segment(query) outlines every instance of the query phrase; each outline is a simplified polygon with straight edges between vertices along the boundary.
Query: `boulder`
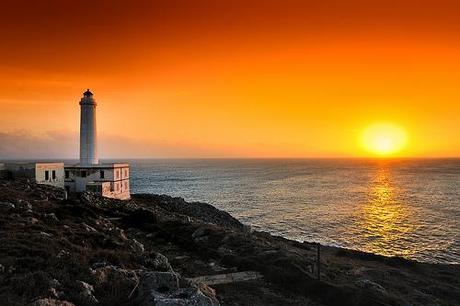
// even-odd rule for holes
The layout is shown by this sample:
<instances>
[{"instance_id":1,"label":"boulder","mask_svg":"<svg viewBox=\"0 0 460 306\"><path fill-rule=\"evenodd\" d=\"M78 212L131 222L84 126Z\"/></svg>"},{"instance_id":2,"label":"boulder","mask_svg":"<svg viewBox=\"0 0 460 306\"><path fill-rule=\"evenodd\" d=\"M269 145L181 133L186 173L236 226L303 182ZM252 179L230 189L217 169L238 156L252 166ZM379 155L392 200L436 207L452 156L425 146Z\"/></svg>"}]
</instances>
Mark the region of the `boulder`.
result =
<instances>
[{"instance_id":1,"label":"boulder","mask_svg":"<svg viewBox=\"0 0 460 306\"><path fill-rule=\"evenodd\" d=\"M33 208L31 204L27 201L23 199L17 199L16 203L18 207L22 207L20 208L27 210L31 210Z\"/></svg>"},{"instance_id":2,"label":"boulder","mask_svg":"<svg viewBox=\"0 0 460 306\"><path fill-rule=\"evenodd\" d=\"M91 285L85 282L81 281L77 281L77 284L80 290L80 298L89 304L98 304L99 302L93 294L94 292L94 287Z\"/></svg>"},{"instance_id":3,"label":"boulder","mask_svg":"<svg viewBox=\"0 0 460 306\"><path fill-rule=\"evenodd\" d=\"M91 270L91 272L94 276L98 284L104 284L110 282L115 282L119 284L122 283L127 283L132 285L130 286L134 288L134 287L137 282L137 276L135 271L127 269L120 268L112 265L104 265L106 266L101 266Z\"/></svg>"},{"instance_id":4,"label":"boulder","mask_svg":"<svg viewBox=\"0 0 460 306\"><path fill-rule=\"evenodd\" d=\"M207 306L220 305L217 299L206 296L202 291L197 288L190 287L188 288L181 288L171 294L160 294L155 297L154 301L154 305L157 306L188 305L192 306L193 305Z\"/></svg>"},{"instance_id":5,"label":"boulder","mask_svg":"<svg viewBox=\"0 0 460 306\"><path fill-rule=\"evenodd\" d=\"M187 202L182 198L176 197L172 197L165 195L137 194L133 196L134 201L138 199L145 201L149 201L162 208L170 212L183 215L195 219L200 220L206 223L210 223L229 228L235 228L242 229L243 224L226 212L218 209L207 203L195 202L191 203Z\"/></svg>"},{"instance_id":6,"label":"boulder","mask_svg":"<svg viewBox=\"0 0 460 306\"><path fill-rule=\"evenodd\" d=\"M145 249L143 244L136 240L137 239L132 239L130 242L131 247L134 251L139 253L143 253Z\"/></svg>"},{"instance_id":7,"label":"boulder","mask_svg":"<svg viewBox=\"0 0 460 306\"><path fill-rule=\"evenodd\" d=\"M169 292L173 292L179 288L179 274L172 272L164 272L151 271L147 272L141 272L140 277L141 279L139 287L139 293L141 296L145 294L149 295L151 291L161 292L162 293Z\"/></svg>"},{"instance_id":8,"label":"boulder","mask_svg":"<svg viewBox=\"0 0 460 306\"><path fill-rule=\"evenodd\" d=\"M173 272L142 272L140 275L140 280L138 290L138 302L140 306L159 305L163 306L170 305L197 305L208 306L220 305L215 296L215 291L204 284L198 285L182 277L178 274Z\"/></svg>"},{"instance_id":9,"label":"boulder","mask_svg":"<svg viewBox=\"0 0 460 306\"><path fill-rule=\"evenodd\" d=\"M168 258L163 255L160 253L154 252L150 252L149 256L145 256L144 263L150 269L155 270L153 271L169 272L173 271L173 270L170 263L169 262Z\"/></svg>"},{"instance_id":10,"label":"boulder","mask_svg":"<svg viewBox=\"0 0 460 306\"><path fill-rule=\"evenodd\" d=\"M41 298L29 304L29 306L75 306L73 303L66 301L59 300L55 299L47 298Z\"/></svg>"}]
</instances>

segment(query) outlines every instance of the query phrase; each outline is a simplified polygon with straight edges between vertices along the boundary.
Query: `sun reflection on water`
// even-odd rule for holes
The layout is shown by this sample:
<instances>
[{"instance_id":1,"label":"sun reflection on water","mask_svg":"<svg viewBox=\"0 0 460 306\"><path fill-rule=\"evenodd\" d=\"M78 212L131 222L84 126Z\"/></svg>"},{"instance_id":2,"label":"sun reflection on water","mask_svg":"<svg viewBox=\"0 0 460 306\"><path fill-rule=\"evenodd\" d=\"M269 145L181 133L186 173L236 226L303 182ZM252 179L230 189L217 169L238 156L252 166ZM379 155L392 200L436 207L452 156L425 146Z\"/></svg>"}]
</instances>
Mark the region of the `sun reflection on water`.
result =
<instances>
[{"instance_id":1,"label":"sun reflection on water","mask_svg":"<svg viewBox=\"0 0 460 306\"><path fill-rule=\"evenodd\" d=\"M377 171L376 175L369 183L367 190L367 202L361 206L360 219L360 225L364 233L365 243L362 248L366 251L386 255L408 256L414 253L407 246L406 236L415 230L407 220L410 214L410 212L407 207L397 196L400 188L392 180L390 166L381 165Z\"/></svg>"}]
</instances>

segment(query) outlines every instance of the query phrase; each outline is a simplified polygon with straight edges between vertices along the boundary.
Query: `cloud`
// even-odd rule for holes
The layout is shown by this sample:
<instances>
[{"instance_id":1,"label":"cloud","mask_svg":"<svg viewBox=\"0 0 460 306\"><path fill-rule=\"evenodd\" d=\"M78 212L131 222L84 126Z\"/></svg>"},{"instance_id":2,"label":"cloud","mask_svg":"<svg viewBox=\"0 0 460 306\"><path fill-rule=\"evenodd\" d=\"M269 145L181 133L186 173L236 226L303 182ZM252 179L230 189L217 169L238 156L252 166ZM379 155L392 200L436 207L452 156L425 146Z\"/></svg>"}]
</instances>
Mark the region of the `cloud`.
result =
<instances>
[{"instance_id":1,"label":"cloud","mask_svg":"<svg viewBox=\"0 0 460 306\"><path fill-rule=\"evenodd\" d=\"M78 144L74 141L75 137L73 134L61 131L50 131L40 135L35 135L29 131L25 130L19 130L11 132L0 132L0 158L5 159L39 159L70 158L74 158L77 156Z\"/></svg>"},{"instance_id":2,"label":"cloud","mask_svg":"<svg viewBox=\"0 0 460 306\"><path fill-rule=\"evenodd\" d=\"M0 132L0 159L77 159L79 154L78 132L64 131L56 130L37 135L27 130L18 130L9 132ZM186 144L162 140L149 140L147 141L101 133L98 136L99 142L98 146L100 158L105 159L130 158L166 158L189 157L210 157L221 156L226 153L220 149L210 148L205 146Z\"/></svg>"}]
</instances>

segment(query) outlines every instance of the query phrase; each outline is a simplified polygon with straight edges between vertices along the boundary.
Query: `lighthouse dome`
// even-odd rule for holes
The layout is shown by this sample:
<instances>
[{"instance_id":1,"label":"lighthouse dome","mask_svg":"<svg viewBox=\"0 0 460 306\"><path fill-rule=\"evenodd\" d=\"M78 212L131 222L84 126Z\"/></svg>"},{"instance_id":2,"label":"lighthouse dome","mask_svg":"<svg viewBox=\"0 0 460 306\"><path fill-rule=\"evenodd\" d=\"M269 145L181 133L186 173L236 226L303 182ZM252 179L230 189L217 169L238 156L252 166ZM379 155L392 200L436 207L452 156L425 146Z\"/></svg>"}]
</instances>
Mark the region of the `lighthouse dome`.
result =
<instances>
[{"instance_id":1,"label":"lighthouse dome","mask_svg":"<svg viewBox=\"0 0 460 306\"><path fill-rule=\"evenodd\" d=\"M88 89L82 94L85 96L93 96L93 93Z\"/></svg>"},{"instance_id":2,"label":"lighthouse dome","mask_svg":"<svg viewBox=\"0 0 460 306\"><path fill-rule=\"evenodd\" d=\"M96 105L96 102L93 96L93 94L88 88L83 94L83 96L80 101L80 105Z\"/></svg>"}]
</instances>

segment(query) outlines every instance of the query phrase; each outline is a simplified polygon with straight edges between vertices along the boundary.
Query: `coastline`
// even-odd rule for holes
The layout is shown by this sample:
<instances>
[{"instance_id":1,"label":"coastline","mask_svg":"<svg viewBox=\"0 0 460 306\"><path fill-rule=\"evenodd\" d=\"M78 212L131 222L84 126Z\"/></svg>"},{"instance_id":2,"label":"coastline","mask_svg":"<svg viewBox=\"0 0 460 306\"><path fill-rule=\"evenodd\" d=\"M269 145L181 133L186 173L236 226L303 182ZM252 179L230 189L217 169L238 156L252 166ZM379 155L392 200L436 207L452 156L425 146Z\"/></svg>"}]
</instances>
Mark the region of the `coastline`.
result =
<instances>
[{"instance_id":1,"label":"coastline","mask_svg":"<svg viewBox=\"0 0 460 306\"><path fill-rule=\"evenodd\" d=\"M388 257L329 246L321 246L321 282L316 279L317 246L313 243L293 241L264 232L252 230L227 213L219 210L208 204L196 202L190 203L182 199L161 195L133 194L130 201L120 201L100 198L88 193L76 198L65 200L59 190L25 181L0 181L0 198L2 243L0 261L2 273L0 299L11 305L33 304L42 299L72 303L76 305L108 305L116 301L122 305L147 305L154 300L171 298L176 290L191 292L185 299L200 298L211 305L381 305L453 305L460 300L460 265L422 263L397 257ZM263 278L247 281L213 285L193 284L188 280L205 275L218 275L256 270ZM158 278L159 272L177 276L179 287L167 293L152 289L152 275ZM94 289L89 294L77 286L78 282L84 282ZM56 279L60 285L51 284Z\"/></svg>"}]
</instances>

